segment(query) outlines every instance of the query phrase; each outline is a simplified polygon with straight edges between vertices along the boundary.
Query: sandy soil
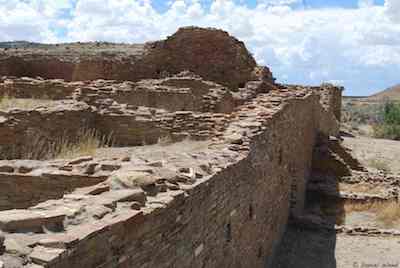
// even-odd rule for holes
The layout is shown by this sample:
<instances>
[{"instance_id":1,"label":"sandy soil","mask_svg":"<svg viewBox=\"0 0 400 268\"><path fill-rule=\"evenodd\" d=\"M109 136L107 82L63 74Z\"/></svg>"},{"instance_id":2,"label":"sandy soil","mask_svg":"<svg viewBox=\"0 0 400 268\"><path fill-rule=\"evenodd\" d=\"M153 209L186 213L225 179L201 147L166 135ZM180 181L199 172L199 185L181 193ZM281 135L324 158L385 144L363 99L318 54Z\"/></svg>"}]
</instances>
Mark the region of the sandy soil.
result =
<instances>
[{"instance_id":1,"label":"sandy soil","mask_svg":"<svg viewBox=\"0 0 400 268\"><path fill-rule=\"evenodd\" d=\"M376 169L377 164L378 162L378 166L386 166L390 169L391 173L400 174L400 141L387 140L383 139L374 139L362 137L353 138L349 137L344 137L344 146L351 149L355 157L364 165L371 169Z\"/></svg>"}]
</instances>

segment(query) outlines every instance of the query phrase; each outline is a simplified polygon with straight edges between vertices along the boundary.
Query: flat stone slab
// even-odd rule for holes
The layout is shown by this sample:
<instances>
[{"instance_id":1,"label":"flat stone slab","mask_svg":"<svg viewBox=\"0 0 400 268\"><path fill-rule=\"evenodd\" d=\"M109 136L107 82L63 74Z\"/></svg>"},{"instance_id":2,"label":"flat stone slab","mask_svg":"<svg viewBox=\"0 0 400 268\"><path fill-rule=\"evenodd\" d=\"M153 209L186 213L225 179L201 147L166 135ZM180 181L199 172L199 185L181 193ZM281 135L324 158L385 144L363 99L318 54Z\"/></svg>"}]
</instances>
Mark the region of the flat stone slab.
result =
<instances>
[{"instance_id":1,"label":"flat stone slab","mask_svg":"<svg viewBox=\"0 0 400 268\"><path fill-rule=\"evenodd\" d=\"M31 254L29 256L32 261L36 264L45 266L46 267L50 265L54 264L60 259L62 255L65 251L65 249L52 248L48 248L41 246L36 246L33 250Z\"/></svg>"},{"instance_id":2,"label":"flat stone slab","mask_svg":"<svg viewBox=\"0 0 400 268\"><path fill-rule=\"evenodd\" d=\"M96 196L96 197L100 203L106 206L108 206L107 204L111 202L111 203L122 202L131 202L135 201L141 203L143 206L146 200L146 197L143 190L139 189L124 189L122 190L114 190L106 192Z\"/></svg>"},{"instance_id":3,"label":"flat stone slab","mask_svg":"<svg viewBox=\"0 0 400 268\"><path fill-rule=\"evenodd\" d=\"M18 232L27 232L42 233L46 229L52 231L59 231L63 229L63 222L65 218L65 214L59 212L47 211L36 211L19 209L17 210L0 211L0 230L11 233Z\"/></svg>"}]
</instances>

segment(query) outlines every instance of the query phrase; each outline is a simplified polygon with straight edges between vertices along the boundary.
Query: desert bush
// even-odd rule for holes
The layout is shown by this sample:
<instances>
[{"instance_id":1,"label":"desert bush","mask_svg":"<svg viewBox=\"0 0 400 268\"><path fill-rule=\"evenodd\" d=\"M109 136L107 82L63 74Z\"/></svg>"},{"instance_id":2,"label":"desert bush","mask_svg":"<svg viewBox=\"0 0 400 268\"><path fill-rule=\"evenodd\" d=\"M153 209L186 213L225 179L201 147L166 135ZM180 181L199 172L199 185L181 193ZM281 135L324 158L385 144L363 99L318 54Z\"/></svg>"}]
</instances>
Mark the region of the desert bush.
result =
<instances>
[{"instance_id":1,"label":"desert bush","mask_svg":"<svg viewBox=\"0 0 400 268\"><path fill-rule=\"evenodd\" d=\"M384 108L381 113L383 119L378 123L373 126L374 136L377 138L382 138L396 140L400 140L400 103L387 102L384 106Z\"/></svg>"},{"instance_id":2,"label":"desert bush","mask_svg":"<svg viewBox=\"0 0 400 268\"><path fill-rule=\"evenodd\" d=\"M379 138L395 140L400 140L400 125L386 124L375 124L377 125L373 125L373 129L374 137Z\"/></svg>"},{"instance_id":3,"label":"desert bush","mask_svg":"<svg viewBox=\"0 0 400 268\"><path fill-rule=\"evenodd\" d=\"M389 102L385 104L383 112L384 123L390 125L400 125L400 103Z\"/></svg>"},{"instance_id":4,"label":"desert bush","mask_svg":"<svg viewBox=\"0 0 400 268\"><path fill-rule=\"evenodd\" d=\"M382 122L382 116L383 118L382 112L384 108L384 104L355 104L351 102L343 104L343 116L342 121L345 123L351 123L359 125L360 124L374 124Z\"/></svg>"}]
</instances>

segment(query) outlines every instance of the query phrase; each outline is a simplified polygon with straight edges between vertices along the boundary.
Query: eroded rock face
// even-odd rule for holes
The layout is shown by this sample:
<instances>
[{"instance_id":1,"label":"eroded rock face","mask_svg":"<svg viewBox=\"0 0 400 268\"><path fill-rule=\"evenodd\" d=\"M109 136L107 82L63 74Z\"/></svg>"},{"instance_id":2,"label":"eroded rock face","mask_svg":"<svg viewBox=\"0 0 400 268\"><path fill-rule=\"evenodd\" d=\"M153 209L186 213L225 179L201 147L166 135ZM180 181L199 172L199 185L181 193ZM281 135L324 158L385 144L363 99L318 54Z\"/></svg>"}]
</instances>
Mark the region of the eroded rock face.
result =
<instances>
[{"instance_id":1,"label":"eroded rock face","mask_svg":"<svg viewBox=\"0 0 400 268\"><path fill-rule=\"evenodd\" d=\"M42 49L25 49L0 51L0 75L28 76L33 77L40 76L46 78L60 78L70 81L105 79L136 81L143 79L165 77L185 70L189 70L201 76L205 79L213 81L232 88L244 87L245 83L256 78L273 82L272 74L267 67L258 67L254 59L248 51L243 43L221 30L192 27L180 28L176 33L165 40L139 45L105 45L91 48L91 54L84 51L90 44L82 44L78 46L70 45L52 46L48 45Z\"/></svg>"}]
</instances>

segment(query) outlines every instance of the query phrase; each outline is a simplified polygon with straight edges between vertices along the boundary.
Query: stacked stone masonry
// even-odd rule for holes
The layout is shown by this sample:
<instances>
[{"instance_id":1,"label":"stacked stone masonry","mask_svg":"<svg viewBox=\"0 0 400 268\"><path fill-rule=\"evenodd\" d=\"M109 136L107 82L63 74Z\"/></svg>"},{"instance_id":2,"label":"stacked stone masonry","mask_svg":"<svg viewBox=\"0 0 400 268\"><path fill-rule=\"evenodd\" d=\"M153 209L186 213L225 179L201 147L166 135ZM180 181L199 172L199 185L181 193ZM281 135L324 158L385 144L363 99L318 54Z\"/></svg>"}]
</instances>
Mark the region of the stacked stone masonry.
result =
<instances>
[{"instance_id":1,"label":"stacked stone masonry","mask_svg":"<svg viewBox=\"0 0 400 268\"><path fill-rule=\"evenodd\" d=\"M142 45L123 45L125 50L112 55L94 45L93 52L79 56L76 47L40 48L49 50L45 58L41 49L0 53L0 96L15 99L47 99L46 105L0 111L0 148L3 158L0 162L0 262L8 267L269 267L290 216L302 213L305 200L306 185L312 170L314 149L320 137L339 136L338 99L343 88L325 85L318 87L293 86L276 84L267 67L259 67L241 42L216 29L184 28L166 40ZM103 135L113 137L111 147L102 149L105 153L74 158L46 159L39 155L36 160L18 159L27 154L34 138L41 142L43 147L54 144L60 136L74 140L84 128L94 129Z\"/></svg>"}]
</instances>

